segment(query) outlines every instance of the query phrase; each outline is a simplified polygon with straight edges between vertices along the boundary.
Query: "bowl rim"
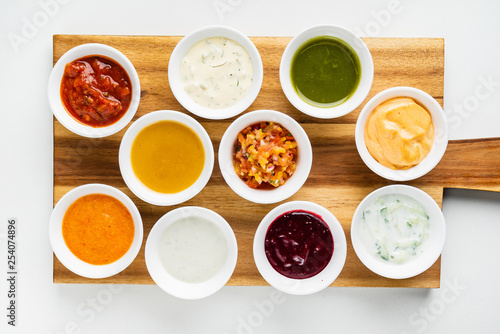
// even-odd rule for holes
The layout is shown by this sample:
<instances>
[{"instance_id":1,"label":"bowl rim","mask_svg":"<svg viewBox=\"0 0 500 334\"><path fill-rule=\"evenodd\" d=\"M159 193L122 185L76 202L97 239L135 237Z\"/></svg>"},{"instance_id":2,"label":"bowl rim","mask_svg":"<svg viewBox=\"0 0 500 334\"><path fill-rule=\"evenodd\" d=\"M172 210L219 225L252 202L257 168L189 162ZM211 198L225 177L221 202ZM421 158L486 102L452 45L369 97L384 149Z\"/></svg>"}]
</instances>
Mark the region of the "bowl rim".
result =
<instances>
[{"instance_id":1,"label":"bowl rim","mask_svg":"<svg viewBox=\"0 0 500 334\"><path fill-rule=\"evenodd\" d=\"M428 173L439 163L445 152L448 144L448 125L446 116L440 104L429 94L417 88L402 86L398 86L381 91L368 101L362 110L357 120L355 130L355 140L357 149L360 156L366 165L374 172L380 176L393 181L409 181L420 177ZM374 159L368 150L365 143L364 132L367 120L374 108L386 101L396 97L410 97L425 108L431 115L434 128L434 140L430 151L424 159L420 163L409 169L403 170L394 170L384 166Z\"/></svg>"},{"instance_id":2,"label":"bowl rim","mask_svg":"<svg viewBox=\"0 0 500 334\"><path fill-rule=\"evenodd\" d=\"M168 65L168 78L172 92L179 103L188 111L200 117L208 119L226 119L238 115L248 108L256 99L260 91L263 80L263 66L259 51L248 37L238 30L228 26L220 25L209 25L198 29L185 36L179 42L174 48L171 54ZM211 37L225 37L233 40L240 44L248 53L251 57L253 69L253 78L251 86L246 95L236 104L226 108L216 109L205 107L193 101L185 91L182 86L180 75L180 69L183 58L193 45L202 40Z\"/></svg>"},{"instance_id":3,"label":"bowl rim","mask_svg":"<svg viewBox=\"0 0 500 334\"><path fill-rule=\"evenodd\" d=\"M382 187L375 190L370 193L360 202L354 213L351 224L351 241L354 249L357 256L364 265L373 272L384 277L394 279L403 279L413 277L422 273L431 267L437 260L440 256L444 247L446 236L446 225L444 216L440 208L431 196L422 190L412 186L400 184L395 184ZM415 259L406 263L400 264L394 264L378 259L367 250L363 242L360 238L359 231L362 213L366 207L375 201L378 197L391 194L398 194L405 195L419 202L426 210L430 218L430 227L435 230L429 234L432 239L428 239L430 250Z\"/></svg>"},{"instance_id":4,"label":"bowl rim","mask_svg":"<svg viewBox=\"0 0 500 334\"><path fill-rule=\"evenodd\" d=\"M361 38L353 32L341 26L328 24L323 24L310 27L305 29L297 34L287 45L282 56L279 69L280 82L283 91L290 103L296 108L302 112L310 116L323 119L330 119L343 116L351 112L361 105L367 96L371 89L374 75L374 67L372 57L368 48ZM290 69L292 60L296 52L303 44L312 39L321 36L327 36L334 37L341 40L353 49L359 58L361 70L361 78L355 93L346 101L339 105L331 107L319 107L310 104L301 99L293 87L290 77Z\"/></svg>"},{"instance_id":5,"label":"bowl rim","mask_svg":"<svg viewBox=\"0 0 500 334\"><path fill-rule=\"evenodd\" d=\"M141 216L134 202L124 193L118 189L108 185L103 184L93 183L76 187L66 193L57 203L52 211L49 221L49 238L52 249L57 258L67 269L80 276L94 279L110 277L126 269L134 260L140 251L143 239L143 224ZM134 221L134 236L132 244L126 253L121 258L114 262L104 265L95 265L85 262L78 258L70 251L65 242L62 233L62 224L65 213L71 204L81 197L90 194L103 194L111 196L123 203L129 211Z\"/></svg>"},{"instance_id":6,"label":"bowl rim","mask_svg":"<svg viewBox=\"0 0 500 334\"><path fill-rule=\"evenodd\" d=\"M121 141L118 155L120 171L123 179L130 190L138 197L147 203L159 206L167 206L179 204L188 200L197 195L205 186L211 177L214 165L214 151L211 139L205 129L197 120L186 114L178 111L170 110L157 110L144 115L138 119L128 128ZM140 181L133 171L131 163L131 149L133 142L140 131L151 124L166 120L177 121L192 129L199 137L203 145L205 153L205 163L201 174L195 182L189 187L178 193L168 194L161 193L151 190Z\"/></svg>"},{"instance_id":7,"label":"bowl rim","mask_svg":"<svg viewBox=\"0 0 500 334\"><path fill-rule=\"evenodd\" d=\"M181 299L199 299L207 297L213 294L219 290L225 285L232 275L236 266L238 255L238 250L237 241L233 230L227 221L219 214L212 210L206 208L195 206L187 206L175 209L165 214L156 222L148 236L145 248L145 260L148 271L155 283L163 290L169 294ZM225 236L227 243L227 256L224 264L221 270L213 277L206 281L198 283L186 283L170 275L161 262L158 249L160 240L164 232L169 226L178 221L188 217L202 217L211 221L219 227Z\"/></svg>"},{"instance_id":8,"label":"bowl rim","mask_svg":"<svg viewBox=\"0 0 500 334\"><path fill-rule=\"evenodd\" d=\"M255 264L263 278L271 285L275 288L283 292L296 295L306 295L318 292L331 285L340 274L345 264L347 252L347 243L343 227L333 213L321 205L308 201L291 201L280 205L271 210L261 221L255 233L253 245L253 252ZM321 217L328 226L332 234L334 243L334 251L331 259L328 265L319 273L311 278L301 279L294 279L286 277L277 272L270 264L265 253L264 241L269 227L274 220L279 216L287 212L298 210L303 210L311 212Z\"/></svg>"},{"instance_id":9,"label":"bowl rim","mask_svg":"<svg viewBox=\"0 0 500 334\"><path fill-rule=\"evenodd\" d=\"M108 45L97 43L87 43L76 46L69 50L61 56L52 69L48 81L48 98L49 104L54 116L65 128L78 135L90 138L99 138L109 136L118 132L124 128L133 118L139 105L141 92L139 77L132 62L120 51ZM94 127L81 123L71 116L62 103L60 93L61 82L66 64L83 57L92 55L108 57L112 59L121 65L125 70L130 78L132 90L131 102L127 111L117 122L103 127Z\"/></svg>"},{"instance_id":10,"label":"bowl rim","mask_svg":"<svg viewBox=\"0 0 500 334\"><path fill-rule=\"evenodd\" d=\"M307 134L298 122L291 117L281 112L273 110L255 110L247 113L239 117L229 125L221 139L218 152L218 157L219 167L223 177L227 184L235 193L244 198L255 203L264 204L274 203L282 201L294 195L302 186L306 181L310 172L313 158L312 147ZM262 121L272 121L280 124L293 134L298 146L297 169L285 184L279 187L270 190L254 189L248 187L239 177L236 173L233 166L233 152L237 134L247 126L257 123Z\"/></svg>"}]
</instances>

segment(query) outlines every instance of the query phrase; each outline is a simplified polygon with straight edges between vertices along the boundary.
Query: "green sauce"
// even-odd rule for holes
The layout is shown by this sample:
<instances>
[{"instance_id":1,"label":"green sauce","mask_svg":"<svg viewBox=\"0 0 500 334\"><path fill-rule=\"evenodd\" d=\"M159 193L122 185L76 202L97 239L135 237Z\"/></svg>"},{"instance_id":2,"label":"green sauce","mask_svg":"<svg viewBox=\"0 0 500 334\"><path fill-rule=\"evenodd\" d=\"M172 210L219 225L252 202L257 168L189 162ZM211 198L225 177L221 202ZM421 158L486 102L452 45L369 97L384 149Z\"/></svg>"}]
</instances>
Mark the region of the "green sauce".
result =
<instances>
[{"instance_id":1,"label":"green sauce","mask_svg":"<svg viewBox=\"0 0 500 334\"><path fill-rule=\"evenodd\" d=\"M321 36L310 40L304 43L297 51L292 59L290 72L292 84L299 95L304 101L312 105L320 107L330 107L338 105L346 101L353 95L357 88L360 81L361 73L361 66L357 55L353 49L343 41L339 39L327 36Z\"/></svg>"}]
</instances>

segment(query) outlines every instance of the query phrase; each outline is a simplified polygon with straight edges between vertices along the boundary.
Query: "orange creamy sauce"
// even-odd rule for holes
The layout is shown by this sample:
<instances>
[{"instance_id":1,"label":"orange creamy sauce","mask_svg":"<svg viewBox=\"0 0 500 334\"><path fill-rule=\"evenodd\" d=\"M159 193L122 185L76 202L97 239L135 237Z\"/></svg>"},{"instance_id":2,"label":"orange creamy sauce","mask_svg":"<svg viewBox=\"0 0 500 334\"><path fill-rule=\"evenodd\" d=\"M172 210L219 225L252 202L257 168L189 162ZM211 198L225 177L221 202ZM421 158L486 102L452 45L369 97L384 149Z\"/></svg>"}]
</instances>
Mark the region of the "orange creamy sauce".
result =
<instances>
[{"instance_id":1,"label":"orange creamy sauce","mask_svg":"<svg viewBox=\"0 0 500 334\"><path fill-rule=\"evenodd\" d=\"M131 247L135 231L133 219L129 211L122 202L111 196L103 194L89 194L78 199L70 205L65 214L63 219L62 228L63 237L67 246L74 255L86 263L97 265L105 265L116 261L122 257Z\"/></svg>"},{"instance_id":2,"label":"orange creamy sauce","mask_svg":"<svg viewBox=\"0 0 500 334\"><path fill-rule=\"evenodd\" d=\"M431 149L434 138L434 128L431 115L428 111L412 99L407 97L399 97L388 100L376 107L369 117L367 121L364 134L366 146L371 155L381 164L389 168L396 170L406 170L420 163L427 155Z\"/></svg>"}]
</instances>

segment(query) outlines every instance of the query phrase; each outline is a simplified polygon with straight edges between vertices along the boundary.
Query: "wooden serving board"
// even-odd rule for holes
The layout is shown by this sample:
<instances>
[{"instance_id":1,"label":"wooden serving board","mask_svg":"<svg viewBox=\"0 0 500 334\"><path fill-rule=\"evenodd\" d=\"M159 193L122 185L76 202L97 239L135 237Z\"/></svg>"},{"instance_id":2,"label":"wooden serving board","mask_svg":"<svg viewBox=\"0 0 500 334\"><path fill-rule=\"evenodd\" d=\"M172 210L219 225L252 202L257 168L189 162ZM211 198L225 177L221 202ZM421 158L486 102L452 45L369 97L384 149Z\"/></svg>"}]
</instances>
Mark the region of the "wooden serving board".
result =
<instances>
[{"instance_id":1,"label":"wooden serving board","mask_svg":"<svg viewBox=\"0 0 500 334\"><path fill-rule=\"evenodd\" d=\"M313 149L313 166L307 182L296 194L287 200L306 200L315 202L329 209L341 221L348 242L347 259L343 271L332 285L337 286L436 288L440 286L440 259L427 271L413 278L401 280L386 279L371 272L358 260L350 241L350 223L358 203L371 191L391 183L370 171L358 155L354 140L355 123L364 103L350 114L334 120L320 120L301 113L290 104L282 92L279 80L279 66L282 54L290 38L286 37L253 37L252 40L260 52L264 66L264 80L260 94L248 110L269 109L281 111L295 118L303 127L309 136ZM70 272L54 257L53 278L55 283L111 283L154 284L147 271L144 256L144 246L149 232L156 221L167 212L180 206L162 207L150 205L137 198L126 186L119 171L118 152L120 141L126 129L112 136L102 139L89 139L72 134L54 118L54 205L67 192L75 187L89 183L104 183L118 188L132 198L142 215L144 226L143 246L135 261L123 272L107 279L86 279ZM419 88L429 93L443 105L444 39L398 38L364 38L372 54L375 71L373 86L365 102L379 92L387 88L404 85ZM181 37L163 36L102 36L54 35L53 40L53 59L54 63L69 49L80 44L95 42L113 46L125 54L135 66L141 82L141 101L135 119L149 112L165 109L187 112L174 98L167 79L167 69L170 54ZM239 251L237 266L227 285L267 285L254 264L252 249L253 237L259 223L266 214L280 203L266 205L254 204L239 197L226 184L221 175L217 162L217 151L221 137L234 118L221 121L207 120L194 116L206 129L213 141L216 157L213 175L205 188L197 196L181 205L203 206L218 212L230 223L236 235ZM443 159L433 171L422 178L406 183L427 191L441 206L444 187L452 187L500 191L500 138L494 139L451 141Z\"/></svg>"}]
</instances>

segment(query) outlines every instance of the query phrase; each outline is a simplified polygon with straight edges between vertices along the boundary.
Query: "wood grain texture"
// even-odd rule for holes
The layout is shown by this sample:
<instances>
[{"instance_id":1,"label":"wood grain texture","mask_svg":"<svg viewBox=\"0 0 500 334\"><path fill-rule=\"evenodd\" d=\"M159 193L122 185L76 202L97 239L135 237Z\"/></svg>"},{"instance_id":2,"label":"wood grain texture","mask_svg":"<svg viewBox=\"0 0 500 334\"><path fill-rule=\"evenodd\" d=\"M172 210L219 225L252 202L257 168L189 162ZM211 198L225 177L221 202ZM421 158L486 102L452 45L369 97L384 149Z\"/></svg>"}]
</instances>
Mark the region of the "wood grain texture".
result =
<instances>
[{"instance_id":1,"label":"wood grain texture","mask_svg":"<svg viewBox=\"0 0 500 334\"><path fill-rule=\"evenodd\" d=\"M347 260L344 269L332 286L397 287L437 288L440 284L440 259L424 273L413 278L401 280L386 279L370 272L357 258L350 242L350 222L357 205L369 192L391 183L370 171L363 163L357 152L354 141L355 122L364 103L353 112L341 118L330 120L315 119L296 110L288 101L282 92L279 80L279 65L282 54L290 38L284 37L252 37L253 41L260 53L264 64L264 80L260 94L248 110L273 109L286 113L301 123L311 140L314 160L309 179L302 188L288 200L309 200L324 206L334 213L344 228L348 242ZM88 183L102 183L112 185L125 192L137 205L144 221L144 243L136 260L122 273L106 279L87 279L71 273L54 256L54 283L120 283L153 284L144 262L144 244L152 226L162 215L179 206L160 207L147 204L132 194L123 181L118 167L118 148L125 130L104 139L89 139L72 134L54 118L54 205L70 189ZM412 86L428 92L443 105L444 39L364 38L373 56L375 72L373 86L365 102L382 90L398 85ZM69 49L83 43L96 42L110 45L122 51L136 67L141 83L141 101L135 119L154 110L171 109L188 113L175 99L170 89L167 78L169 55L181 37L163 36L101 36L55 35L53 39L54 63ZM451 142L443 160L430 174L408 183L428 192L441 206L443 187L457 187L500 191L500 139ZM239 248L238 264L228 285L267 285L257 270L253 260L252 248L253 236L261 219L273 208L281 203L266 205L253 204L239 197L226 185L216 162L212 177L205 188L196 196L182 205L198 205L214 210L223 216L235 230ZM216 155L221 137L234 118L221 121L205 120L194 116L206 129L212 139Z\"/></svg>"}]
</instances>

